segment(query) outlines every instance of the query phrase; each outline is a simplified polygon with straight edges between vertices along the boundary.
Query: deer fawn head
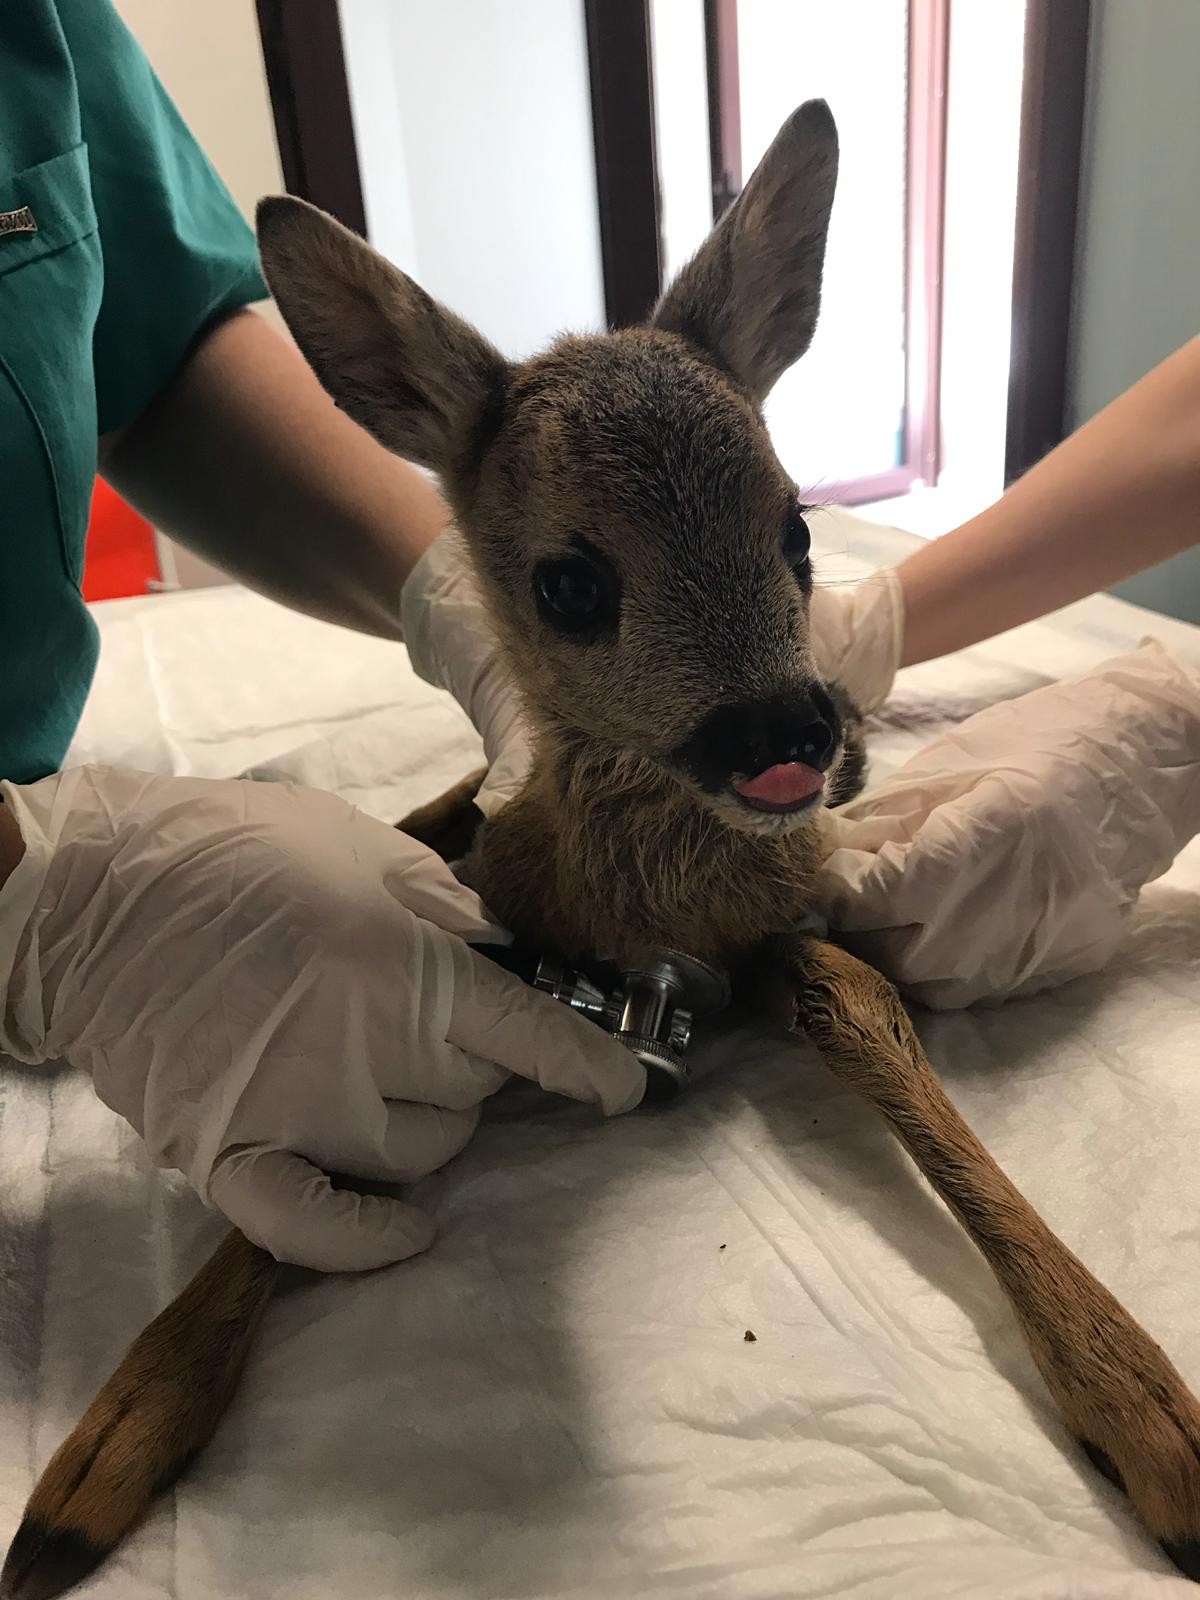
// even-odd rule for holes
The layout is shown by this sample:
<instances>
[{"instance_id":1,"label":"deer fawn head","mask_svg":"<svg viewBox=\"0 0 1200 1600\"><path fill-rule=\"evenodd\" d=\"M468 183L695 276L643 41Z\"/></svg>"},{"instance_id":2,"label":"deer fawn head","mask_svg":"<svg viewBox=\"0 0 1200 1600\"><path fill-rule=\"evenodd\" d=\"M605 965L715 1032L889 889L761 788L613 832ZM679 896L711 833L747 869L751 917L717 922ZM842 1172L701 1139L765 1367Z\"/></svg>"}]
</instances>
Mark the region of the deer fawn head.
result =
<instances>
[{"instance_id":1,"label":"deer fawn head","mask_svg":"<svg viewBox=\"0 0 1200 1600\"><path fill-rule=\"evenodd\" d=\"M335 221L296 199L268 199L258 209L263 266L283 316L318 377L340 406L386 447L437 472L468 545L511 667L535 726L564 748L581 739L653 768L689 789L728 825L748 832L786 833L813 811L842 756L841 719L812 664L808 638L809 536L798 494L772 449L759 407L777 379L809 346L818 314L823 255L837 172L837 130L824 102L810 102L790 117L734 205L658 304L647 327L593 337L563 337L536 359L511 365L480 335Z\"/></svg>"}]
</instances>

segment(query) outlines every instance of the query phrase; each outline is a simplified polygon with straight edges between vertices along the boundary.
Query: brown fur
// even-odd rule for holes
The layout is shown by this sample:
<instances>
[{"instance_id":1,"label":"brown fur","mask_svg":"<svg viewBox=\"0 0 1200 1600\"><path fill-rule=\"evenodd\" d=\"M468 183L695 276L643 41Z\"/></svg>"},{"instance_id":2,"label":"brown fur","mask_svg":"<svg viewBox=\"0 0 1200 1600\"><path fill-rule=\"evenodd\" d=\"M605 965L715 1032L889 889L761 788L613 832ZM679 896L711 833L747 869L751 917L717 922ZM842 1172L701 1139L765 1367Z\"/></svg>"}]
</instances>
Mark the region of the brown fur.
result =
<instances>
[{"instance_id":1,"label":"brown fur","mask_svg":"<svg viewBox=\"0 0 1200 1600\"><path fill-rule=\"evenodd\" d=\"M557 753L562 764L539 766L527 789L486 826L463 874L520 940L580 960L597 957L630 964L665 946L684 949L709 962L732 963L781 928L780 916L799 916L809 901L819 854L811 832L785 837L735 833L678 785L656 775L648 765L577 750Z\"/></svg>"},{"instance_id":2,"label":"brown fur","mask_svg":"<svg viewBox=\"0 0 1200 1600\"><path fill-rule=\"evenodd\" d=\"M1126 1490L1143 1519L1188 1576L1200 1577L1200 1553L1194 1543L1200 1524L1200 1406L1166 1355L1040 1219L970 1131L946 1096L891 985L865 964L827 942L805 938L777 941L773 952L795 976L795 1025L817 1044L829 1066L881 1110L918 1166L982 1251L1013 1307L1038 1367L1074 1436L1101 1470Z\"/></svg>"},{"instance_id":3,"label":"brown fur","mask_svg":"<svg viewBox=\"0 0 1200 1600\"><path fill-rule=\"evenodd\" d=\"M486 774L485 767L469 775L433 801L410 812L399 827L411 837L426 845L447 862L455 862L466 856L474 844L483 819L474 802Z\"/></svg>"},{"instance_id":4,"label":"brown fur","mask_svg":"<svg viewBox=\"0 0 1200 1600\"><path fill-rule=\"evenodd\" d=\"M87 1576L139 1520L155 1494L170 1485L208 1440L226 1410L279 1271L274 1260L232 1231L183 1292L143 1331L40 1477L0 1574L0 1593L8 1600L33 1600L58 1594Z\"/></svg>"},{"instance_id":5,"label":"brown fur","mask_svg":"<svg viewBox=\"0 0 1200 1600\"><path fill-rule=\"evenodd\" d=\"M270 201L259 212L264 265L283 312L322 381L349 412L391 447L439 470L536 739L535 770L522 794L480 833L466 871L495 913L526 941L574 957L632 961L667 943L752 979L759 1003L814 1039L833 1069L877 1107L992 1266L1068 1425L1098 1466L1126 1489L1144 1519L1185 1572L1200 1577L1200 1410L1167 1358L1039 1219L964 1124L940 1087L891 985L835 946L800 933L822 851L820 812L787 817L752 814L712 770L753 773L748 725L765 705L801 703L815 691L807 622L808 580L782 549L795 494L771 448L758 406L776 378L808 345L818 309L821 260L836 168L836 138L827 110L812 105L795 114L703 251L664 298L651 328L591 339L568 339L517 368L338 225L297 201ZM230 1297L210 1268L139 1342L40 1482L9 1560L7 1596L57 1593L37 1548L104 1552L137 1515L159 1473L207 1435L227 1398L269 1283L245 1256L248 1275ZM552 627L536 598L539 569L582 550L619 597L619 619L581 639ZM861 764L850 723L830 756L828 796ZM474 779L417 820L427 834L462 816ZM230 1323L228 1369L207 1358L213 1323ZM128 1416L136 1449L119 1447Z\"/></svg>"}]
</instances>

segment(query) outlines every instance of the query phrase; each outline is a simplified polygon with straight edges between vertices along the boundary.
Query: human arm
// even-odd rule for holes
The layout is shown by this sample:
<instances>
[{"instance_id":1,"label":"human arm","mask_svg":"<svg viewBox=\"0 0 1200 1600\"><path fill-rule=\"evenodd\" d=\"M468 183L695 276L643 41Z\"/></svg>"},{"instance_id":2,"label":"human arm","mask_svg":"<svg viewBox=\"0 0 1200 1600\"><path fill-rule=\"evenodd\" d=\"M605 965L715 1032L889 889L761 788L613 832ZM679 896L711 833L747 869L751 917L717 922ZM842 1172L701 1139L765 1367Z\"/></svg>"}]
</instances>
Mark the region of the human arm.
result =
<instances>
[{"instance_id":1,"label":"human arm","mask_svg":"<svg viewBox=\"0 0 1200 1600\"><path fill-rule=\"evenodd\" d=\"M334 406L295 347L255 312L243 309L220 322L203 337L173 378L136 421L101 440L101 473L161 530L257 590L310 615L383 637L400 638L399 595L413 564L449 522L449 511L433 484L417 468L389 454Z\"/></svg>"},{"instance_id":2,"label":"human arm","mask_svg":"<svg viewBox=\"0 0 1200 1600\"><path fill-rule=\"evenodd\" d=\"M917 663L961 649L1064 606L1162 561L1200 541L1200 336L1160 364L1018 480L998 502L967 523L925 546L897 568L906 615L900 665Z\"/></svg>"}]
</instances>

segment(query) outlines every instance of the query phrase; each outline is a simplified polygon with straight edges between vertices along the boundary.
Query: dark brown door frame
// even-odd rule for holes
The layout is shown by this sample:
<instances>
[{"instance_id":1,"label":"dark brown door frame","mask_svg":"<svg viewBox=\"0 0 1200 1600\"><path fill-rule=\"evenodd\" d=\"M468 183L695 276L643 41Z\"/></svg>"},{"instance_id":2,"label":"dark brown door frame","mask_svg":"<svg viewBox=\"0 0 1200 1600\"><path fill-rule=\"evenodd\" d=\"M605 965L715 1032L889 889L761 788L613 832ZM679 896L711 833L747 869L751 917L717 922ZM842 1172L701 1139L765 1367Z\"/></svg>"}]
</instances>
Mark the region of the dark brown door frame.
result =
<instances>
[{"instance_id":1,"label":"dark brown door frame","mask_svg":"<svg viewBox=\"0 0 1200 1600\"><path fill-rule=\"evenodd\" d=\"M259 30L286 190L322 208L362 235L367 229L337 0L256 0Z\"/></svg>"},{"instance_id":2,"label":"dark brown door frame","mask_svg":"<svg viewBox=\"0 0 1200 1600\"><path fill-rule=\"evenodd\" d=\"M1027 0L1018 182L1015 224L1011 351L1006 440L1005 481L1011 483L1052 449L1064 437L1071 305L1074 277L1079 186L1083 145L1091 0Z\"/></svg>"},{"instance_id":3,"label":"dark brown door frame","mask_svg":"<svg viewBox=\"0 0 1200 1600\"><path fill-rule=\"evenodd\" d=\"M629 326L645 321L662 288L662 252L649 9L648 0L584 0L602 261L607 320L611 327Z\"/></svg>"},{"instance_id":4,"label":"dark brown door frame","mask_svg":"<svg viewBox=\"0 0 1200 1600\"><path fill-rule=\"evenodd\" d=\"M822 497L840 504L864 503L900 495L918 484L934 485L940 469L940 362L942 303L942 256L949 27L949 0L909 0L905 298L906 383L902 464L851 482L822 484ZM709 112L715 218L735 196L743 182L737 61L737 0L705 0L709 67Z\"/></svg>"}]
</instances>

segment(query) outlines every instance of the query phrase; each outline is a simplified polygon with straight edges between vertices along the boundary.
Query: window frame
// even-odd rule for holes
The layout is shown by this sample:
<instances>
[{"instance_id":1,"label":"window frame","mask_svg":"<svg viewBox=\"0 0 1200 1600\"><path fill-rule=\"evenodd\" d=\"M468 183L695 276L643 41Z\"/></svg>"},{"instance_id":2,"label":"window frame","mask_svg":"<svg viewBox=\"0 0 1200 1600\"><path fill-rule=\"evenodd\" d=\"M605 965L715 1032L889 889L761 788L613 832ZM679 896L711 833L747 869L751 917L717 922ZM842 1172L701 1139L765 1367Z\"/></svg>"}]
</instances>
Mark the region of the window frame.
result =
<instances>
[{"instance_id":1,"label":"window frame","mask_svg":"<svg viewBox=\"0 0 1200 1600\"><path fill-rule=\"evenodd\" d=\"M908 15L904 301L905 381L903 459L897 465L866 476L822 485L822 498L836 504L853 505L899 496L916 487L936 485L941 465L940 397L944 210L950 0L908 0ZM709 69L709 117L715 221L743 185L737 31L738 0L704 0Z\"/></svg>"}]
</instances>

